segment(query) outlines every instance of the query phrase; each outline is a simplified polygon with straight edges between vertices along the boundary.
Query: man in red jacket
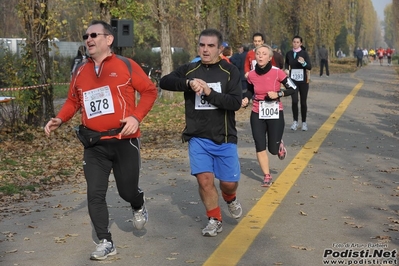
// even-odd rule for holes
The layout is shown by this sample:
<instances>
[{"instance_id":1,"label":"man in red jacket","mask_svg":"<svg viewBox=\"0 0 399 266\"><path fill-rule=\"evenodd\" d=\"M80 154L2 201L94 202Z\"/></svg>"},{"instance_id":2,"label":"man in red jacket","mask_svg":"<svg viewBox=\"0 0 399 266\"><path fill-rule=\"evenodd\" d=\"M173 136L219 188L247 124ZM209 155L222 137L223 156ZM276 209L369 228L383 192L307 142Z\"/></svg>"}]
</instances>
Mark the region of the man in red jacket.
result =
<instances>
[{"instance_id":1,"label":"man in red jacket","mask_svg":"<svg viewBox=\"0 0 399 266\"><path fill-rule=\"evenodd\" d=\"M89 57L87 61L77 66L72 76L67 100L56 117L49 120L44 129L47 135L72 118L77 111L81 110L81 125L77 134L84 145L84 158L83 167L87 185L87 198L89 214L99 241L96 250L92 253L90 258L94 260L102 260L117 253L109 229L109 218L106 197L110 172L113 171L119 194L126 201L130 203L133 211L133 225L138 229L142 229L149 218L144 203L144 194L139 187L140 153L140 123L151 109L157 97L157 89L138 64L130 59L115 55L112 51L112 44L114 40L113 29L109 24L103 21L93 21L83 36ZM135 91L140 92L140 101L136 106Z\"/></svg>"},{"instance_id":2,"label":"man in red jacket","mask_svg":"<svg viewBox=\"0 0 399 266\"><path fill-rule=\"evenodd\" d=\"M249 51L248 52L244 63L244 67L245 77L247 77L250 70L254 69L256 64L255 53L255 48L263 44L264 43L264 39L263 34L259 33L255 33L254 35L253 33L253 39L254 49Z\"/></svg>"}]
</instances>

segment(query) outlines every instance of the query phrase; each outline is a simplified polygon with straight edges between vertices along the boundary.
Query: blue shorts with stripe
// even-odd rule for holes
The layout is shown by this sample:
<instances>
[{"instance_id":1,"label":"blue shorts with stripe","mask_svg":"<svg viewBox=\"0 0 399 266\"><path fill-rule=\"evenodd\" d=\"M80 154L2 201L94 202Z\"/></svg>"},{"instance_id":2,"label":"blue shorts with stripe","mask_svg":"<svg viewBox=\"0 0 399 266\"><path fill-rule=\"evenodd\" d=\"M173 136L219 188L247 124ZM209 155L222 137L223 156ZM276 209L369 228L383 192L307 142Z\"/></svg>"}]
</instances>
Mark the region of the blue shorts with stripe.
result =
<instances>
[{"instance_id":1,"label":"blue shorts with stripe","mask_svg":"<svg viewBox=\"0 0 399 266\"><path fill-rule=\"evenodd\" d=\"M215 144L212 140L201 138L194 138L189 139L188 148L190 162L191 172L192 175L207 172L213 172L216 178L222 181L231 182L238 182L240 178L240 164L239 162L237 145L233 143L229 143Z\"/></svg>"}]
</instances>

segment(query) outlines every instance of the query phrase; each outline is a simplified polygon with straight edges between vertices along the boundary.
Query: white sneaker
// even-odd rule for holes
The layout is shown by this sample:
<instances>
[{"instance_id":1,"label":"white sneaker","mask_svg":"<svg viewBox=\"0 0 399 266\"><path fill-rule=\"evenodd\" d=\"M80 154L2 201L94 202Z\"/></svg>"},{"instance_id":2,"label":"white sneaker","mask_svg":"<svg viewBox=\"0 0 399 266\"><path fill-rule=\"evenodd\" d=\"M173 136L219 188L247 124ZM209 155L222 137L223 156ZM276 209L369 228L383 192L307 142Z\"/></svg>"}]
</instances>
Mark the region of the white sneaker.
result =
<instances>
[{"instance_id":1,"label":"white sneaker","mask_svg":"<svg viewBox=\"0 0 399 266\"><path fill-rule=\"evenodd\" d=\"M302 131L307 131L308 129L307 123L305 122L303 122L302 125Z\"/></svg>"},{"instance_id":2,"label":"white sneaker","mask_svg":"<svg viewBox=\"0 0 399 266\"><path fill-rule=\"evenodd\" d=\"M222 232L222 222L217 220L218 219L213 218L209 218L209 220L208 224L202 231L203 236L217 236L218 233Z\"/></svg>"},{"instance_id":3,"label":"white sneaker","mask_svg":"<svg viewBox=\"0 0 399 266\"><path fill-rule=\"evenodd\" d=\"M140 230L143 229L148 220L148 213L146 209L145 204L143 204L142 208L138 210L133 210L133 225L136 229Z\"/></svg>"},{"instance_id":4,"label":"white sneaker","mask_svg":"<svg viewBox=\"0 0 399 266\"><path fill-rule=\"evenodd\" d=\"M240 203L236 199L230 203L226 204L228 205L228 209L232 217L236 219L240 218L242 214L242 207Z\"/></svg>"},{"instance_id":5,"label":"white sneaker","mask_svg":"<svg viewBox=\"0 0 399 266\"><path fill-rule=\"evenodd\" d=\"M296 131L298 127L298 122L296 121L294 121L291 126L291 130L292 130Z\"/></svg>"},{"instance_id":6,"label":"white sneaker","mask_svg":"<svg viewBox=\"0 0 399 266\"><path fill-rule=\"evenodd\" d=\"M96 244L96 251L92 252L90 258L92 260L103 260L107 258L109 256L116 255L117 253L116 249L113 243L109 242L105 239L102 239L99 244Z\"/></svg>"}]
</instances>

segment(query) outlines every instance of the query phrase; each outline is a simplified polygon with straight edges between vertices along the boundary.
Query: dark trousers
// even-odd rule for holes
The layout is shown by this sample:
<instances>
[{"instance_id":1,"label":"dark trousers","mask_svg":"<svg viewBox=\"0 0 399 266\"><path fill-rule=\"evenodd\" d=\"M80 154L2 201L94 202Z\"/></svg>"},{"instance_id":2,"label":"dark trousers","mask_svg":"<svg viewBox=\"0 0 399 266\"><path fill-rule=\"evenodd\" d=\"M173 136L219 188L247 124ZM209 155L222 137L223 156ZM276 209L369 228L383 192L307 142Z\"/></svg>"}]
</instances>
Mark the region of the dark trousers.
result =
<instances>
[{"instance_id":1,"label":"dark trousers","mask_svg":"<svg viewBox=\"0 0 399 266\"><path fill-rule=\"evenodd\" d=\"M357 58L357 67L360 67L358 66L362 67L363 62L363 58Z\"/></svg>"},{"instance_id":2,"label":"dark trousers","mask_svg":"<svg viewBox=\"0 0 399 266\"><path fill-rule=\"evenodd\" d=\"M309 88L309 83L296 83L297 87L297 88L294 93L294 94L291 95L292 101L292 107L293 119L294 121L298 121L299 112L298 107L298 103L299 99L300 96L300 102L301 114L302 122L306 122L307 114L307 99ZM299 97L298 96L299 93Z\"/></svg>"},{"instance_id":3,"label":"dark trousers","mask_svg":"<svg viewBox=\"0 0 399 266\"><path fill-rule=\"evenodd\" d=\"M120 197L129 203L135 209L140 209L144 202L143 194L138 185L139 181L140 159L140 143L139 139L110 139L108 140L101 140L93 146L84 150L84 162L83 167L87 185L87 196L89 215L93 224L96 233L99 240L105 239L112 241L111 233L109 231L109 215L106 201L106 197L108 186L109 177L112 168L116 184Z\"/></svg>"},{"instance_id":4,"label":"dark trousers","mask_svg":"<svg viewBox=\"0 0 399 266\"><path fill-rule=\"evenodd\" d=\"M328 60L326 59L321 59L320 62L320 76L324 75L323 74L323 69L325 66L326 71L326 75L329 76L329 71Z\"/></svg>"}]
</instances>

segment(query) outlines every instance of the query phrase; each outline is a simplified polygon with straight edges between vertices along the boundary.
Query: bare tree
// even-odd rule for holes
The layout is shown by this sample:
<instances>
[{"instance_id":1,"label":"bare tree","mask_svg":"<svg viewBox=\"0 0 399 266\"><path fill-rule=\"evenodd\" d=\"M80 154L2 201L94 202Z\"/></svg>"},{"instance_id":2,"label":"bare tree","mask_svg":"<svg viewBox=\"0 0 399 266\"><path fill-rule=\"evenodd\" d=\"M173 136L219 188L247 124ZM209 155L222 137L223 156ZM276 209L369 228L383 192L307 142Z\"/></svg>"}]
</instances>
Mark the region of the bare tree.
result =
<instances>
[{"instance_id":1,"label":"bare tree","mask_svg":"<svg viewBox=\"0 0 399 266\"><path fill-rule=\"evenodd\" d=\"M31 98L28 104L28 113L27 122L28 124L37 126L42 125L44 121L54 116L53 93L53 88L51 84L51 71L49 55L49 38L50 38L48 30L50 27L48 24L48 0L21 0L20 4L20 8L24 24L27 37L27 52L30 58L36 65L36 72L38 74L33 82L43 85L32 91Z\"/></svg>"},{"instance_id":2,"label":"bare tree","mask_svg":"<svg viewBox=\"0 0 399 266\"><path fill-rule=\"evenodd\" d=\"M170 19L168 13L167 7L171 6L171 1L163 0L157 0L158 20L160 38L161 56L161 63L162 75L170 73L173 69L172 54L170 42ZM165 91L163 95L164 98L171 99L173 98L173 92Z\"/></svg>"}]
</instances>

